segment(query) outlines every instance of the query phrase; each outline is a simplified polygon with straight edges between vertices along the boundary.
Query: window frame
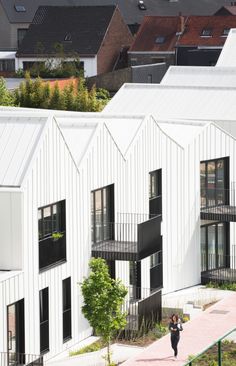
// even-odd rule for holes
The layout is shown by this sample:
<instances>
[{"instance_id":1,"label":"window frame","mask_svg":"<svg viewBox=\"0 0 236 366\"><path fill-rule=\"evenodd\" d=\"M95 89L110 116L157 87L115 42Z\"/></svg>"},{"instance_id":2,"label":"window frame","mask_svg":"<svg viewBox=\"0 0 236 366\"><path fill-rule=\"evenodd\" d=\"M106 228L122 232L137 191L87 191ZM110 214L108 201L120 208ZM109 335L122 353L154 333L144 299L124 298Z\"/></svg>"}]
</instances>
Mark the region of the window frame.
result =
<instances>
[{"instance_id":1,"label":"window frame","mask_svg":"<svg viewBox=\"0 0 236 366\"><path fill-rule=\"evenodd\" d=\"M72 337L72 330L71 303L72 305L71 296L71 277L68 277L63 280L62 281L62 320L63 322L62 327L63 343L65 343L71 339ZM68 319L69 321L69 334L65 334L65 329L67 324L68 326ZM66 302L65 300L64 302L65 298L66 296Z\"/></svg>"},{"instance_id":2,"label":"window frame","mask_svg":"<svg viewBox=\"0 0 236 366\"><path fill-rule=\"evenodd\" d=\"M49 287L45 287L39 291L39 312L40 332L40 353L41 355L46 353L50 351L50 347L49 340L50 342L49 335ZM42 337L44 340L46 335L48 340L46 348L42 348ZM45 327L46 329L46 333L48 334L43 334L43 338L42 335L42 328ZM44 318L44 313L46 313L46 318ZM45 307L45 301L46 303L46 310L44 309ZM41 316L43 312L43 319Z\"/></svg>"}]
</instances>

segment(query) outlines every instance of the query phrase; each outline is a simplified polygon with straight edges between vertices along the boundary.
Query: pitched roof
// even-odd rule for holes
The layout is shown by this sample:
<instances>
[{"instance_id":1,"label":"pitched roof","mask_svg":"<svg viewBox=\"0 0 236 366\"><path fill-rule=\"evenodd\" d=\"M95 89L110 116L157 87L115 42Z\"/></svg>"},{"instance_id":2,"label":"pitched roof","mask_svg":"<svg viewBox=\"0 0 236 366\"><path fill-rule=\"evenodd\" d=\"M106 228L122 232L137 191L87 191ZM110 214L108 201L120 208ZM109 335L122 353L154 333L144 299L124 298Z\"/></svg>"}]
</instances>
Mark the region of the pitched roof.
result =
<instances>
[{"instance_id":1,"label":"pitched roof","mask_svg":"<svg viewBox=\"0 0 236 366\"><path fill-rule=\"evenodd\" d=\"M183 26L184 21L184 17L178 16L145 16L129 52L142 51L155 51L153 52L162 51L173 51L175 47L176 42L178 38L178 34L175 34L181 31L181 22Z\"/></svg>"},{"instance_id":2,"label":"pitched roof","mask_svg":"<svg viewBox=\"0 0 236 366\"><path fill-rule=\"evenodd\" d=\"M227 37L223 34L224 30L228 30L236 27L236 16L189 16L186 22L184 34L180 38L177 45L180 46L223 46ZM209 36L203 33L204 30L207 31L209 30Z\"/></svg>"},{"instance_id":3,"label":"pitched roof","mask_svg":"<svg viewBox=\"0 0 236 366\"><path fill-rule=\"evenodd\" d=\"M219 8L215 14L216 15L236 15L236 6L234 5L228 5L230 6L224 5L226 6L222 6L220 9Z\"/></svg>"},{"instance_id":4,"label":"pitched roof","mask_svg":"<svg viewBox=\"0 0 236 366\"><path fill-rule=\"evenodd\" d=\"M10 22L23 23L31 23L36 11L39 6L55 5L60 6L97 5L108 5L112 4L118 6L127 24L141 23L142 19L144 15L163 15L165 16L178 15L180 11L184 15L207 15L214 14L221 6L225 5L225 0L179 0L174 2L159 0L144 0L147 7L146 11L138 10L137 1L129 0L53 0L0 0L0 2L4 8ZM26 11L24 12L16 12L14 5L19 4L24 6Z\"/></svg>"},{"instance_id":5,"label":"pitched roof","mask_svg":"<svg viewBox=\"0 0 236 366\"><path fill-rule=\"evenodd\" d=\"M222 66L223 67L236 67L236 29L231 29L228 36L224 46L219 57L217 62L216 67Z\"/></svg>"},{"instance_id":6,"label":"pitched roof","mask_svg":"<svg viewBox=\"0 0 236 366\"><path fill-rule=\"evenodd\" d=\"M22 117L18 114L14 112L8 113L4 116L4 112L1 112L0 121L0 186L16 187L20 186L27 168L32 157L47 120L47 117L29 117Z\"/></svg>"},{"instance_id":7,"label":"pitched roof","mask_svg":"<svg viewBox=\"0 0 236 366\"><path fill-rule=\"evenodd\" d=\"M183 86L205 86L236 87L236 67L229 67L193 66L170 66L168 70L164 76L161 82L162 85Z\"/></svg>"},{"instance_id":8,"label":"pitched roof","mask_svg":"<svg viewBox=\"0 0 236 366\"><path fill-rule=\"evenodd\" d=\"M116 8L113 4L112 6L100 6L92 7L88 6L76 7L67 6L69 7L55 6L39 7L31 24L18 50L17 55L54 55L58 53L55 48L57 44L63 45L63 49L65 54L77 52L80 55L93 55L97 54Z\"/></svg>"},{"instance_id":9,"label":"pitched roof","mask_svg":"<svg viewBox=\"0 0 236 366\"><path fill-rule=\"evenodd\" d=\"M172 119L177 119L182 118L186 119L213 120L235 120L236 112L236 87L217 87L189 86L170 86L159 84L125 84L116 94L107 105L101 113L109 114L124 113L127 115L139 114L151 114L161 119L165 118Z\"/></svg>"}]
</instances>

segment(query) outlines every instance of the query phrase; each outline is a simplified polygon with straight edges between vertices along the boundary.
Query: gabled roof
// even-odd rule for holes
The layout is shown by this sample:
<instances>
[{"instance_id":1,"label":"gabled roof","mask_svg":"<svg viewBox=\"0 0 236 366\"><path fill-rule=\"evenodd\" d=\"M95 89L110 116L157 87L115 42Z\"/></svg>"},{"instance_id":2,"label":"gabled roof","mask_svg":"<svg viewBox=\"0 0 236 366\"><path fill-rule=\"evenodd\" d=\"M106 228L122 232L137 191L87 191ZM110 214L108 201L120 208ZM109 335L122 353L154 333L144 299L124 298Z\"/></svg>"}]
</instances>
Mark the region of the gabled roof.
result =
<instances>
[{"instance_id":1,"label":"gabled roof","mask_svg":"<svg viewBox=\"0 0 236 366\"><path fill-rule=\"evenodd\" d=\"M177 46L211 46L222 47L224 44L226 39L226 35L224 34L224 30L228 30L236 27L236 16L189 16L186 22L185 29L183 34L178 41ZM203 31L210 31L208 33Z\"/></svg>"},{"instance_id":2,"label":"gabled roof","mask_svg":"<svg viewBox=\"0 0 236 366\"><path fill-rule=\"evenodd\" d=\"M226 4L225 0L180 0L173 2L165 0L144 0L147 8L146 12L138 9L137 1L131 0L55 0L0 0L0 2L4 8L10 22L15 23L31 23L38 7L41 6L55 5L60 6L97 5L118 5L119 8L127 24L141 23L142 19L144 15L154 15L165 16L178 15L180 11L184 15L208 15L213 14L222 6ZM24 6L26 11L24 12L16 12L14 5L19 4ZM229 0L227 4L231 4Z\"/></svg>"},{"instance_id":3,"label":"gabled roof","mask_svg":"<svg viewBox=\"0 0 236 366\"><path fill-rule=\"evenodd\" d=\"M101 45L115 11L116 7L112 6L100 6L92 7L88 6L76 7L71 6L67 7L57 6L39 7L31 24L21 44L17 53L18 56L36 55L40 56L45 55L55 55L59 53L56 49L56 45L62 45L65 54L96 55Z\"/></svg>"},{"instance_id":4,"label":"gabled roof","mask_svg":"<svg viewBox=\"0 0 236 366\"><path fill-rule=\"evenodd\" d=\"M205 86L212 87L216 86L225 87L236 87L236 67L226 67L189 66L170 66L163 78L161 82L162 85L183 86Z\"/></svg>"},{"instance_id":5,"label":"gabled roof","mask_svg":"<svg viewBox=\"0 0 236 366\"><path fill-rule=\"evenodd\" d=\"M47 117L32 117L28 115L28 117L22 117L14 112L4 114L2 111L0 118L0 187L6 186L9 187L19 187L21 184L25 174L43 130L47 120Z\"/></svg>"},{"instance_id":6,"label":"gabled roof","mask_svg":"<svg viewBox=\"0 0 236 366\"><path fill-rule=\"evenodd\" d=\"M235 67L236 65L236 29L231 29L224 46L218 59L217 64L216 63L217 69L219 66L226 67Z\"/></svg>"},{"instance_id":7,"label":"gabled roof","mask_svg":"<svg viewBox=\"0 0 236 366\"><path fill-rule=\"evenodd\" d=\"M159 16L145 16L141 25L134 41L129 51L129 52L146 51L155 51L153 52L162 51L174 51L176 42L178 38L178 34L181 30L181 23L184 24L184 18L180 16L165 16L167 17Z\"/></svg>"},{"instance_id":8,"label":"gabled roof","mask_svg":"<svg viewBox=\"0 0 236 366\"><path fill-rule=\"evenodd\" d=\"M230 5L225 5L223 6L219 9L218 9L214 15L236 15L236 6Z\"/></svg>"},{"instance_id":9,"label":"gabled roof","mask_svg":"<svg viewBox=\"0 0 236 366\"><path fill-rule=\"evenodd\" d=\"M181 86L171 86L156 84L125 84L112 99L104 109L102 113L109 113L114 114L125 113L126 115L141 114L151 114L161 119L166 118L173 119L180 118L200 120L236 120L236 88L224 87Z\"/></svg>"}]
</instances>

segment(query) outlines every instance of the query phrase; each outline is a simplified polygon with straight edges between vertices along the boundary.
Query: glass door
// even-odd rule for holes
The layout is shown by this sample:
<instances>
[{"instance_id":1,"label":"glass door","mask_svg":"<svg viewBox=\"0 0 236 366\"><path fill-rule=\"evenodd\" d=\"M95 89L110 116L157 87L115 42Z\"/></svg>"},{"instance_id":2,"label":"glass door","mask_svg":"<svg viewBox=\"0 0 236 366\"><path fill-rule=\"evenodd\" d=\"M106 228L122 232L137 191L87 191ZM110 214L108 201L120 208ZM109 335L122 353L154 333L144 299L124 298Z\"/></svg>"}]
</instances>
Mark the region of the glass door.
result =
<instances>
[{"instance_id":1,"label":"glass door","mask_svg":"<svg viewBox=\"0 0 236 366\"><path fill-rule=\"evenodd\" d=\"M16 305L14 304L9 306L8 307L8 365L16 365L17 358L16 351Z\"/></svg>"},{"instance_id":2,"label":"glass door","mask_svg":"<svg viewBox=\"0 0 236 366\"><path fill-rule=\"evenodd\" d=\"M25 353L24 334L24 299L17 302L8 306L7 309L7 321L8 331L7 335L8 345L8 365L11 366L21 365L24 364L25 358L24 351Z\"/></svg>"}]
</instances>

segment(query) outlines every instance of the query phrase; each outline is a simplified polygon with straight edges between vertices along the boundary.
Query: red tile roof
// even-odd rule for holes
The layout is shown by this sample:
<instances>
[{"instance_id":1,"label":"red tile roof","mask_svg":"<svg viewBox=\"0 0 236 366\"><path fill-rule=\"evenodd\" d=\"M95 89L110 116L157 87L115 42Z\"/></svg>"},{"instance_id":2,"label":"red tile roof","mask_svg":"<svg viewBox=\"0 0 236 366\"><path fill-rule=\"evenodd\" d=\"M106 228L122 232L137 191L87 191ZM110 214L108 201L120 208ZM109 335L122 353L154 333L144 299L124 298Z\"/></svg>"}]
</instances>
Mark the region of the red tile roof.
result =
<instances>
[{"instance_id":1,"label":"red tile roof","mask_svg":"<svg viewBox=\"0 0 236 366\"><path fill-rule=\"evenodd\" d=\"M175 46L178 36L176 33L181 31L181 22L184 23L184 17L180 16L145 16L141 25L134 41L129 51L131 52L140 51L155 51L153 52L162 51L174 51ZM157 40L158 37L164 37L164 43L158 43Z\"/></svg>"},{"instance_id":2,"label":"red tile roof","mask_svg":"<svg viewBox=\"0 0 236 366\"><path fill-rule=\"evenodd\" d=\"M236 16L232 15L227 16L190 16L186 21L184 34L180 38L178 42L178 46L221 46L225 43L226 37L222 37L224 29L236 28ZM209 37L205 37L201 36L203 29L210 29L212 35Z\"/></svg>"},{"instance_id":3,"label":"red tile roof","mask_svg":"<svg viewBox=\"0 0 236 366\"><path fill-rule=\"evenodd\" d=\"M74 87L77 86L78 82L78 79L76 78L67 78L69 79L64 79L50 80L44 81L50 84L48 85L52 88L54 88L57 83L59 88L61 90L62 90L67 86L73 84Z\"/></svg>"}]
</instances>

